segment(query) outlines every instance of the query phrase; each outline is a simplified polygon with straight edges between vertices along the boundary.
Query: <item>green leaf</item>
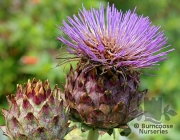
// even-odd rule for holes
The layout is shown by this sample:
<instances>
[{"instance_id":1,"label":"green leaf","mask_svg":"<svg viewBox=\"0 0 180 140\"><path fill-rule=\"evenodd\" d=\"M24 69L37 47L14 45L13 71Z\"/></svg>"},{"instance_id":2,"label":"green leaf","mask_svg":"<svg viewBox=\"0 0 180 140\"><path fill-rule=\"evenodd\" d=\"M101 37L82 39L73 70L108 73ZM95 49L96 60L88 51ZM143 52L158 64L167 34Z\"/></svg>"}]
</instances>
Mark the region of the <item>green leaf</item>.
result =
<instances>
[{"instance_id":1,"label":"green leaf","mask_svg":"<svg viewBox=\"0 0 180 140\"><path fill-rule=\"evenodd\" d=\"M167 105L164 109L164 113L166 113L169 109L169 105Z\"/></svg>"},{"instance_id":2,"label":"green leaf","mask_svg":"<svg viewBox=\"0 0 180 140\"><path fill-rule=\"evenodd\" d=\"M81 131L84 132L88 131L89 130L93 128L89 126L87 126L87 125L83 123L81 126Z\"/></svg>"},{"instance_id":3,"label":"green leaf","mask_svg":"<svg viewBox=\"0 0 180 140\"><path fill-rule=\"evenodd\" d=\"M176 116L177 114L175 111L171 110L170 110L166 113L172 116Z\"/></svg>"},{"instance_id":4,"label":"green leaf","mask_svg":"<svg viewBox=\"0 0 180 140\"><path fill-rule=\"evenodd\" d=\"M164 114L166 122L167 121L171 120L170 119L170 117L166 114Z\"/></svg>"},{"instance_id":5,"label":"green leaf","mask_svg":"<svg viewBox=\"0 0 180 140\"><path fill-rule=\"evenodd\" d=\"M127 137L131 132L131 130L129 126L128 128L127 128L120 132L121 137L122 136L126 136Z\"/></svg>"}]
</instances>

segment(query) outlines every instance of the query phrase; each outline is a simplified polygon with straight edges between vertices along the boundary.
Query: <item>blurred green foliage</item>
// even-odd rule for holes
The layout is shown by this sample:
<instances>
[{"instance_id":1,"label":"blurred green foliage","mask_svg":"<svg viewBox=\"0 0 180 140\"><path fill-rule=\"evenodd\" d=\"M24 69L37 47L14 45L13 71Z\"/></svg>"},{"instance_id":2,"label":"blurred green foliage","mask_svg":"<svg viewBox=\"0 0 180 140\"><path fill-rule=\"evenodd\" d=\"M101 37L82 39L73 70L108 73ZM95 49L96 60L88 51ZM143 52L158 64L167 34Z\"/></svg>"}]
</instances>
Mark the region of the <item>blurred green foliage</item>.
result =
<instances>
[{"instance_id":1,"label":"blurred green foliage","mask_svg":"<svg viewBox=\"0 0 180 140\"><path fill-rule=\"evenodd\" d=\"M18 83L22 84L27 81L27 79L35 77L42 80L48 79L53 86L56 83L60 84L64 82L64 74L67 73L69 68L64 66L56 67L60 60L55 59L63 49L60 49L63 45L55 38L61 34L56 25L61 25L63 19L74 14L77 14L78 10L82 7L82 2L88 10L91 6L97 8L100 3L106 5L108 1L92 0L82 1L84 0L58 0L54 1L46 0L0 0L0 107L6 107L6 102L4 99L6 95L15 93L16 84ZM180 5L179 0L143 0L109 0L110 4L114 3L117 8L123 10L124 12L129 9L133 10L137 6L136 12L140 15L149 16L149 17L153 24L161 26L161 30L164 30L165 35L169 38L167 43L177 50L170 53L168 61L161 62L159 66L160 70L143 70L144 73L151 74L155 74L156 76L150 76L142 75L141 82L141 88L143 89L148 88L149 90L147 97L155 97L162 96L163 98L164 104L169 104L173 110L174 110L179 114L171 119L169 122L163 122L175 125L173 131L167 135L155 135L143 137L142 139L152 139L150 140L159 139L174 139L179 137L178 131L180 128L180 124L179 120L180 116L180 104L179 100L180 86L179 78L180 74L179 56L180 50L180 15L179 17L180 9ZM137 134L133 133L127 138L132 139L141 139ZM4 122L0 119L0 124ZM110 137L104 136L108 139Z\"/></svg>"}]
</instances>

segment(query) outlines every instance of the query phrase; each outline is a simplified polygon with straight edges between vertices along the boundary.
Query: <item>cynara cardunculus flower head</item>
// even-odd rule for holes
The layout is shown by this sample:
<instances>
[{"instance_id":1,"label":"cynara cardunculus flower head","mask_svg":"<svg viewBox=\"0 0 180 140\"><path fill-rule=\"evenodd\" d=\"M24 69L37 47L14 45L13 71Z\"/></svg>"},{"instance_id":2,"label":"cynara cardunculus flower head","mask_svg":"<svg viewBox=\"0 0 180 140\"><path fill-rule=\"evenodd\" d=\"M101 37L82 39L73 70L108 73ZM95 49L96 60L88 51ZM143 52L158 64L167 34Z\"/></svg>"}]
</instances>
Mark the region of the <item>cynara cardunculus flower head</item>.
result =
<instances>
[{"instance_id":1,"label":"cynara cardunculus flower head","mask_svg":"<svg viewBox=\"0 0 180 140\"><path fill-rule=\"evenodd\" d=\"M67 76L65 88L65 95L72 117L85 124L94 128L101 128L109 130L126 125L130 121L135 118L141 113L138 110L139 105L147 91L145 90L140 92L138 89L140 84L139 77L140 79L140 69L150 67L158 62L166 59L166 54L174 49L162 52L161 49L168 47L168 46L163 47L166 43L167 38L163 36L163 31L158 31L160 27L153 26L147 17L139 16L135 13L135 9L132 13L130 10L125 13L118 11L112 4L112 7L108 5L105 11L102 5L97 10L93 8L87 10L83 7L78 14L78 16L74 15L73 18L68 17L68 22L63 21L63 25L59 29L69 38L67 39L61 36L57 38L67 46L67 50L70 54L74 54L75 58L79 60L76 70L71 69Z\"/></svg>"},{"instance_id":2,"label":"cynara cardunculus flower head","mask_svg":"<svg viewBox=\"0 0 180 140\"><path fill-rule=\"evenodd\" d=\"M135 12L131 12L130 10L123 14L122 11L118 11L114 6L114 4L111 8L108 4L105 15L104 10L102 4L98 10L92 8L89 11L84 8L79 12L78 17L74 14L73 18L68 17L68 24L63 20L63 26L59 29L70 39L65 39L63 36L57 38L67 45L67 49L69 53L74 54L80 58L84 57L88 59L93 63L98 62L99 64L106 65L109 67L114 67L116 68L123 67L142 68L151 66L160 61L165 60L167 52L172 51L172 49L164 52L156 53L166 47L161 47L166 44L167 38L163 36L163 31L158 31L161 26L156 26L152 25L148 17L138 16Z\"/></svg>"}]
</instances>

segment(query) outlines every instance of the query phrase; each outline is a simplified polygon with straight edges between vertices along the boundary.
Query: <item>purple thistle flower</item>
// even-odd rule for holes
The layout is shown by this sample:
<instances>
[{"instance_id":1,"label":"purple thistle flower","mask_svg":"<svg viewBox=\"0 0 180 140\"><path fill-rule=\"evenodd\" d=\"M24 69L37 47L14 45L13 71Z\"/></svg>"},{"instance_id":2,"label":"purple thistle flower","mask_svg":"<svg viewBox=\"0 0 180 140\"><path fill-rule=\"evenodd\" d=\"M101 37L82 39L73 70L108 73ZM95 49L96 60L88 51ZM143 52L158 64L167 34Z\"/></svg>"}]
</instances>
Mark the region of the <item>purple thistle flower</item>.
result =
<instances>
[{"instance_id":1,"label":"purple thistle flower","mask_svg":"<svg viewBox=\"0 0 180 140\"><path fill-rule=\"evenodd\" d=\"M163 31L158 31L161 26L156 26L152 25L148 17L139 16L135 13L135 9L132 13L130 10L123 14L122 11L118 11L114 6L110 7L108 3L105 15L104 10L102 4L98 10L92 8L89 10L85 10L84 5L78 14L78 18L75 14L73 17L74 18L68 17L68 24L63 20L63 26L58 28L70 39L66 39L61 36L57 38L68 46L67 51L72 54L76 55L78 57L85 57L92 61L101 63L110 67L114 66L117 68L121 67L142 68L148 67L154 65L158 62L165 60L167 53L175 49L171 49L163 52L161 50L170 46L163 47L166 43L167 38L162 35L164 35Z\"/></svg>"}]
</instances>

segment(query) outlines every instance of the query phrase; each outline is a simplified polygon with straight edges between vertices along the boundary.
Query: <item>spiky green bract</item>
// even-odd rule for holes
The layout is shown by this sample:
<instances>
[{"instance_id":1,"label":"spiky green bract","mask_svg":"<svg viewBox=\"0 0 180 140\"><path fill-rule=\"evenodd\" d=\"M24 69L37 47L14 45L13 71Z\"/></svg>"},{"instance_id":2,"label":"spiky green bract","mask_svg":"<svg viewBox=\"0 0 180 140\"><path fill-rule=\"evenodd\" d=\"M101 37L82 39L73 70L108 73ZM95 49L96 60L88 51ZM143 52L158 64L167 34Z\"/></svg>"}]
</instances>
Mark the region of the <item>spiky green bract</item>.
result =
<instances>
[{"instance_id":1,"label":"spiky green bract","mask_svg":"<svg viewBox=\"0 0 180 140\"><path fill-rule=\"evenodd\" d=\"M62 140L67 133L73 129L69 127L67 109L63 107L63 102L60 98L60 91L57 85L51 90L47 79L43 84L39 79L38 83L34 78L32 82L29 79L26 85L25 83L23 89L21 85L17 85L17 90L15 95L7 96L8 104L8 110L2 109L2 113L5 121L5 126L0 126L5 135L9 137L12 140Z\"/></svg>"},{"instance_id":2,"label":"spiky green bract","mask_svg":"<svg viewBox=\"0 0 180 140\"><path fill-rule=\"evenodd\" d=\"M86 69L89 65L87 61L82 60L78 63L76 71L71 68L66 80L65 90L65 94L66 100L70 108L70 112L73 118L83 123L96 129L97 128L111 130L109 129L118 128L127 125L127 123L141 114L138 110L140 104L146 94L147 90L141 92L138 90L140 73L139 71L132 70L123 68L118 70L106 69L103 65L101 66L92 67L88 69Z\"/></svg>"}]
</instances>

